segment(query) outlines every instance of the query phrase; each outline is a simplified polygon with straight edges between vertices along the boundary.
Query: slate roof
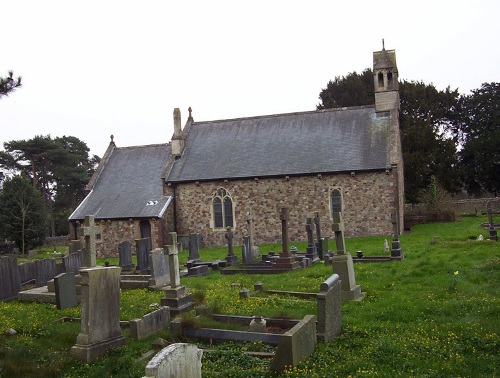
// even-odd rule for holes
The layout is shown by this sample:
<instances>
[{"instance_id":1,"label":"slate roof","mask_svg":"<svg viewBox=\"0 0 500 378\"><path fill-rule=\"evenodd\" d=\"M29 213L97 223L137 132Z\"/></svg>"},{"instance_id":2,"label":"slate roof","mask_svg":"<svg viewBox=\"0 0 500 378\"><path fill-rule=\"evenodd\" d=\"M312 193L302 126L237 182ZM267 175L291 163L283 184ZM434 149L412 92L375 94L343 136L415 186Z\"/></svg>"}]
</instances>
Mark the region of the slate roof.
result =
<instances>
[{"instance_id":1,"label":"slate roof","mask_svg":"<svg viewBox=\"0 0 500 378\"><path fill-rule=\"evenodd\" d=\"M113 148L105 165L100 175L97 179L91 191L69 218L71 220L84 219L85 215L94 215L96 219L103 219L155 217L161 217L171 201L171 197L163 195L162 173L171 154L171 144L159 144L143 146L119 148Z\"/></svg>"},{"instance_id":2,"label":"slate roof","mask_svg":"<svg viewBox=\"0 0 500 378\"><path fill-rule=\"evenodd\" d=\"M388 112L376 114L374 106L357 107L285 114L206 122L193 122L187 133L185 148L181 157L177 159L167 177L166 182L184 182L222 179L297 175L386 169L389 164L390 133L390 117Z\"/></svg>"}]
</instances>

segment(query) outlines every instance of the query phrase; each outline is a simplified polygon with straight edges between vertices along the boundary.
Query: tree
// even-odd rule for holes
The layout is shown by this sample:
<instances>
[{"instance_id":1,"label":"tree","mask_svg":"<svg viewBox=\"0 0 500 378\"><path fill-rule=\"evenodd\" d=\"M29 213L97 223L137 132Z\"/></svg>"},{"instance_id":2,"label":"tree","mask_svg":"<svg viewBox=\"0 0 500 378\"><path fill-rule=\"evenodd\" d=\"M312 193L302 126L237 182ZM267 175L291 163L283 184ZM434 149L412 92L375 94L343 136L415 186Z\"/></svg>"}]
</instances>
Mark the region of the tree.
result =
<instances>
[{"instance_id":1,"label":"tree","mask_svg":"<svg viewBox=\"0 0 500 378\"><path fill-rule=\"evenodd\" d=\"M4 77L0 77L0 98L3 96L8 96L9 93L14 91L14 90L22 85L21 82L22 77L19 77L15 79L13 77L13 71L9 71L8 76Z\"/></svg>"},{"instance_id":2,"label":"tree","mask_svg":"<svg viewBox=\"0 0 500 378\"><path fill-rule=\"evenodd\" d=\"M11 178L7 178L4 182L0 196L0 231L3 237L14 241L21 249L23 253L28 249L41 245L44 239L46 231L45 223L46 217L44 203L43 199L39 191L35 189L29 179L24 174L20 174Z\"/></svg>"},{"instance_id":3,"label":"tree","mask_svg":"<svg viewBox=\"0 0 500 378\"><path fill-rule=\"evenodd\" d=\"M500 191L500 83L484 83L479 89L473 90L471 94L461 98L459 106L460 121L454 131L464 147L460 152L460 161L461 175L464 186L469 194L478 195L486 191L492 193L496 196Z\"/></svg>"},{"instance_id":4,"label":"tree","mask_svg":"<svg viewBox=\"0 0 500 378\"><path fill-rule=\"evenodd\" d=\"M451 192L457 192L460 188L457 169L456 148L456 140L452 136L451 130L455 120L454 112L459 95L457 90L453 91L448 88L444 91L439 91L432 85L427 85L422 82L414 82L402 81L400 85L400 98L401 102L400 125L402 133L402 144L405 178L405 197L408 202L419 202L419 194L422 189L428 188L433 174L445 189ZM354 72L342 78L338 77L328 83L327 88L323 89L319 95L321 102L316 108L321 109L336 107L365 105L374 103L374 95L373 74L370 69L365 69L361 75Z\"/></svg>"}]
</instances>

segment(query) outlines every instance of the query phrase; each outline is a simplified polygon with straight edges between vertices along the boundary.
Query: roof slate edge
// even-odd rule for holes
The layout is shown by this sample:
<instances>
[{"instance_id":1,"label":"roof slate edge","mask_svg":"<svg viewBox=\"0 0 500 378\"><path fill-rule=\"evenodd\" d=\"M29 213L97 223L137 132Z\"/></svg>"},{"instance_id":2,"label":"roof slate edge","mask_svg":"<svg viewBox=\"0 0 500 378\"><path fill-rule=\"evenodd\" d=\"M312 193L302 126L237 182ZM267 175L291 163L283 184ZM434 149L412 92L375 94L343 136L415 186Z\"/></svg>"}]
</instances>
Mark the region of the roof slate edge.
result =
<instances>
[{"instance_id":1,"label":"roof slate edge","mask_svg":"<svg viewBox=\"0 0 500 378\"><path fill-rule=\"evenodd\" d=\"M85 204L90 197L93 191L94 190L90 190L90 191L84 199L77 207L68 218L68 220L77 220L80 218L73 218L74 214L78 212L81 207Z\"/></svg>"}]
</instances>

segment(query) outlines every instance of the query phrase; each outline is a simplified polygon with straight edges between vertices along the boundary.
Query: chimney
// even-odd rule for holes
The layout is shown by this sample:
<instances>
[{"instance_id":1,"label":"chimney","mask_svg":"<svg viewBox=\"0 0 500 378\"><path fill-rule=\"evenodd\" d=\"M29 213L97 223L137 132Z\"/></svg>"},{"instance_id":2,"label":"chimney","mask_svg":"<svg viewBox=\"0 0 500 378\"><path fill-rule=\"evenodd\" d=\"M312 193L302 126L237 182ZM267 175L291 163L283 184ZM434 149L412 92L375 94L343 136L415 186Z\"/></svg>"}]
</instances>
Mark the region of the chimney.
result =
<instances>
[{"instance_id":1,"label":"chimney","mask_svg":"<svg viewBox=\"0 0 500 378\"><path fill-rule=\"evenodd\" d=\"M179 108L175 108L173 113L174 125L174 133L172 137L172 154L175 156L180 156L184 148L184 144L185 142L181 127L181 114Z\"/></svg>"}]
</instances>

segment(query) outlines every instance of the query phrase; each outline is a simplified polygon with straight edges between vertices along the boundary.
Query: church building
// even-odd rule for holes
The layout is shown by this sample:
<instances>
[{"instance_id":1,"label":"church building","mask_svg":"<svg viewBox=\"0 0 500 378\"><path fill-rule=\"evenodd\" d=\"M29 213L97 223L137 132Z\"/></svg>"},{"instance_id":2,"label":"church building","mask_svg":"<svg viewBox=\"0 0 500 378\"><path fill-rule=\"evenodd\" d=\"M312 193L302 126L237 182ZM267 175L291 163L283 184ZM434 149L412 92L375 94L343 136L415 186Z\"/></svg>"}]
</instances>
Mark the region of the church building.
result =
<instances>
[{"instance_id":1,"label":"church building","mask_svg":"<svg viewBox=\"0 0 500 378\"><path fill-rule=\"evenodd\" d=\"M98 247L100 256L116 255L120 241L151 237L152 249L165 245L167 232L176 231L178 235L201 234L204 246L220 246L226 243L224 236L227 227L232 227L236 244L242 244L243 236L249 234L248 223L249 217L253 218L254 244L281 243L280 207L289 207L289 237L292 242L306 239L305 220L319 211L323 235L331 235L332 212L341 211L345 225L345 236L391 235L393 231L392 218L402 231L404 202L403 166L399 122L399 87L395 51L384 49L373 54L375 105L200 122L194 120L191 109L183 128L179 109L174 110L174 133L170 143L131 147L117 147L113 139L87 187L89 194L69 218L71 237L76 238L76 231L86 215L93 215L102 229Z\"/></svg>"}]
</instances>

